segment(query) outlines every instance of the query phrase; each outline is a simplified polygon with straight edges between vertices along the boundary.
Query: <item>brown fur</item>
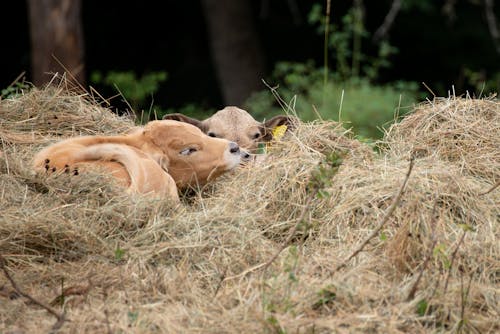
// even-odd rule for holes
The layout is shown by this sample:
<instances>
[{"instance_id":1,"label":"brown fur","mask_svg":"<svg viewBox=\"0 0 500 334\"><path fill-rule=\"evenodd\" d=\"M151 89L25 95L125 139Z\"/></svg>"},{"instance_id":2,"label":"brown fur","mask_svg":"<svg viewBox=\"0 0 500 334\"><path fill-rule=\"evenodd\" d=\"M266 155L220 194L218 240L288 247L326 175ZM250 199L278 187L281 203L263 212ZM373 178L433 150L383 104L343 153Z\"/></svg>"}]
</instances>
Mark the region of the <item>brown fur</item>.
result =
<instances>
[{"instance_id":1,"label":"brown fur","mask_svg":"<svg viewBox=\"0 0 500 334\"><path fill-rule=\"evenodd\" d=\"M136 192L145 194L152 193L160 197L168 197L178 201L177 187L182 188L203 184L238 165L240 161L240 153L237 145L226 140L207 136L194 126L184 123L168 120L149 122L146 126L139 128L128 134L120 136L92 136L73 138L56 143L40 151L34 158L34 168L38 171L71 173L77 175L89 168L101 167L113 176L131 192Z\"/></svg>"},{"instance_id":2,"label":"brown fur","mask_svg":"<svg viewBox=\"0 0 500 334\"><path fill-rule=\"evenodd\" d=\"M242 148L251 153L256 153L258 146L260 142L266 142L272 140L272 129L277 126L282 125L293 126L294 121L291 117L283 115L276 116L265 122L258 122L245 110L232 106L228 106L203 121L191 118L181 114L173 114L165 115L163 119L169 119L176 120L192 124L198 127L205 133L210 136L227 139L236 143Z\"/></svg>"}]
</instances>

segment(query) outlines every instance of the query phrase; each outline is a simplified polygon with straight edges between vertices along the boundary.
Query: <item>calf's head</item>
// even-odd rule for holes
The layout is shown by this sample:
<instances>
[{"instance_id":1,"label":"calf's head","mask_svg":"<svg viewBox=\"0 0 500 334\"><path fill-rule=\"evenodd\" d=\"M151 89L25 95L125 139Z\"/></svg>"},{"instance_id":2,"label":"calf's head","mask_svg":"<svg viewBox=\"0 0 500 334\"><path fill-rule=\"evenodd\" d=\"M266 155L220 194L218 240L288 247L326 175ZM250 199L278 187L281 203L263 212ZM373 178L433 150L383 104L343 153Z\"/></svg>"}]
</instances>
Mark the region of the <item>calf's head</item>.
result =
<instances>
[{"instance_id":1,"label":"calf's head","mask_svg":"<svg viewBox=\"0 0 500 334\"><path fill-rule=\"evenodd\" d=\"M147 137L149 141L159 148L168 159L168 172L173 178L179 188L204 184L208 181L239 165L241 157L240 149L237 144L228 140L219 138L213 138L206 135L198 128L192 125L186 123L170 120L151 121L143 128L143 135Z\"/></svg>"},{"instance_id":2,"label":"calf's head","mask_svg":"<svg viewBox=\"0 0 500 334\"><path fill-rule=\"evenodd\" d=\"M228 106L220 110L210 117L202 121L178 113L165 115L163 119L175 120L191 124L197 127L210 137L220 138L224 138L238 144L241 148L250 153L256 153L259 143L272 140L272 131L276 126L285 125L289 126L294 124L291 117L283 115L276 116L262 123L257 121L246 111L233 106Z\"/></svg>"}]
</instances>

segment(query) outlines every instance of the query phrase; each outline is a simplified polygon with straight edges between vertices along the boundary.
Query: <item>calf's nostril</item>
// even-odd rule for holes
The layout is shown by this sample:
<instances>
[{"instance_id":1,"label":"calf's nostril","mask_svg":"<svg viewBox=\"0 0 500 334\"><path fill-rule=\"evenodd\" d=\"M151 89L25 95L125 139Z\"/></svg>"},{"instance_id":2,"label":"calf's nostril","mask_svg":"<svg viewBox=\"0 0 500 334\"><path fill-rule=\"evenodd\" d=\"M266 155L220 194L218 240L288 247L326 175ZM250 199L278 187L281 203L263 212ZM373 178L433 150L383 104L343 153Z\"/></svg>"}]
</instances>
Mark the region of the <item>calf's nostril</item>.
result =
<instances>
[{"instance_id":1,"label":"calf's nostril","mask_svg":"<svg viewBox=\"0 0 500 334\"><path fill-rule=\"evenodd\" d=\"M235 143L233 142L232 141L229 145L230 152L233 153L238 153L240 150L239 146Z\"/></svg>"},{"instance_id":2,"label":"calf's nostril","mask_svg":"<svg viewBox=\"0 0 500 334\"><path fill-rule=\"evenodd\" d=\"M248 160L250 158L250 154L248 152L242 151L242 154L241 155L243 159Z\"/></svg>"}]
</instances>

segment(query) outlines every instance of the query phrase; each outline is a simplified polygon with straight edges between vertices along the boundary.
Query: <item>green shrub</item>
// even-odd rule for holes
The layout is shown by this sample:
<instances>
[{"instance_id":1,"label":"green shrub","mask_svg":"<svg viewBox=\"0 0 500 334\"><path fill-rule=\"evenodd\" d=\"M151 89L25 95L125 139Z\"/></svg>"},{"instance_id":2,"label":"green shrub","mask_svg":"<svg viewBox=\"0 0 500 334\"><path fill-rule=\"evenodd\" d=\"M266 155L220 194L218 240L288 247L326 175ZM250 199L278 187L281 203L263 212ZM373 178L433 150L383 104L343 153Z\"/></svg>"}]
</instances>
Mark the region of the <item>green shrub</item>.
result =
<instances>
[{"instance_id":1,"label":"green shrub","mask_svg":"<svg viewBox=\"0 0 500 334\"><path fill-rule=\"evenodd\" d=\"M277 64L269 82L280 83L277 91L283 99L291 104L293 109L301 119L308 121L319 118L341 121L348 127L352 127L354 133L363 138L376 139L383 135L382 127L387 126L396 118L406 112L417 99L418 87L417 83L395 82L388 84L376 84L382 69L390 67L389 58L398 51L386 41L380 41L370 55L363 47L370 38L370 33L365 29L363 8L356 4L335 24L328 23L322 5L314 4L308 18L309 23L317 27L318 34L325 34L324 67L318 67L311 61L303 63L294 63L282 62ZM275 100L272 92L265 91L254 94L244 105L258 118L264 118L282 112ZM329 60L332 61L333 68L328 68Z\"/></svg>"},{"instance_id":2,"label":"green shrub","mask_svg":"<svg viewBox=\"0 0 500 334\"><path fill-rule=\"evenodd\" d=\"M500 72L492 73L488 78L485 73L481 71L474 71L468 68L464 69L464 75L466 82L474 88L474 93L478 96L490 95L495 94L500 91Z\"/></svg>"},{"instance_id":3,"label":"green shrub","mask_svg":"<svg viewBox=\"0 0 500 334\"><path fill-rule=\"evenodd\" d=\"M148 106L148 98L152 98L155 92L159 89L160 83L164 82L167 78L167 73L163 71L147 73L138 78L133 71L111 71L104 75L100 71L96 71L91 74L91 81L95 84L101 84L116 89L123 97L135 113L141 122L149 120L154 108L151 102Z\"/></svg>"},{"instance_id":4,"label":"green shrub","mask_svg":"<svg viewBox=\"0 0 500 334\"><path fill-rule=\"evenodd\" d=\"M305 121L310 121L319 118L344 122L346 127L352 127L354 133L362 137L377 139L383 135L381 128L390 125L395 118L406 113L411 105L417 101L417 83L400 82L384 85L373 85L367 79L355 78L344 82L330 81L325 85L322 80L322 70L314 68L312 63L295 64L291 63L279 63L272 77L277 81L283 83L283 86L276 89L285 101L294 103L294 109L298 117ZM255 94L246 102L245 106L258 120L282 112L271 91L263 91Z\"/></svg>"},{"instance_id":5,"label":"green shrub","mask_svg":"<svg viewBox=\"0 0 500 334\"><path fill-rule=\"evenodd\" d=\"M24 79L21 81L16 81L7 87L1 90L0 99L15 98L19 96L23 91L27 91L32 88L29 84L25 83Z\"/></svg>"}]
</instances>

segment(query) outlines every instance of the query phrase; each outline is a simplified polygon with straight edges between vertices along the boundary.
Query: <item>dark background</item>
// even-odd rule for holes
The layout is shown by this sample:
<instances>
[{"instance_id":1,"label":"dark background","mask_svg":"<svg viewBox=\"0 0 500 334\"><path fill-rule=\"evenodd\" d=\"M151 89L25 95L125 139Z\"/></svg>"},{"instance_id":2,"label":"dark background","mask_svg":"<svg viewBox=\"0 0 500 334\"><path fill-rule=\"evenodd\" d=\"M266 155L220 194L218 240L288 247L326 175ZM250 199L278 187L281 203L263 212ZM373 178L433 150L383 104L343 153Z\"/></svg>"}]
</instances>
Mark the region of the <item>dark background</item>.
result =
<instances>
[{"instance_id":1,"label":"dark background","mask_svg":"<svg viewBox=\"0 0 500 334\"><path fill-rule=\"evenodd\" d=\"M165 70L169 78L155 95L156 102L171 109L192 102L208 107L220 107L223 103L211 56L206 24L201 5L198 1L105 1L83 0L82 7L85 47L86 77L93 71L132 70L139 74L151 71ZM398 48L399 53L391 58L392 66L382 72L379 79L380 83L401 80L424 82L440 95L445 95L452 84L459 93L469 88L462 72L467 68L484 73L486 77L500 71L498 54L487 26L483 7L479 1L456 1L454 19L444 14L442 9L445 1L434 1L429 10L416 8L402 12L398 15L390 32L390 43ZM266 76L271 73L275 63L279 61L305 61L312 58L319 67L323 62L323 37L306 20L313 3L322 1L296 1L301 15L293 16L287 0L269 0L267 10L263 10L263 1L252 1L253 16L263 48ZM6 87L24 70L28 81L31 77L29 23L26 1L7 1L2 3L0 26L2 33L2 45L0 75L0 88ZM367 30L373 32L382 22L392 1L365 1ZM338 20L353 3L347 1L332 1L332 22ZM496 18L500 17L500 4L495 5Z\"/></svg>"}]
</instances>

